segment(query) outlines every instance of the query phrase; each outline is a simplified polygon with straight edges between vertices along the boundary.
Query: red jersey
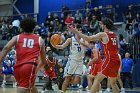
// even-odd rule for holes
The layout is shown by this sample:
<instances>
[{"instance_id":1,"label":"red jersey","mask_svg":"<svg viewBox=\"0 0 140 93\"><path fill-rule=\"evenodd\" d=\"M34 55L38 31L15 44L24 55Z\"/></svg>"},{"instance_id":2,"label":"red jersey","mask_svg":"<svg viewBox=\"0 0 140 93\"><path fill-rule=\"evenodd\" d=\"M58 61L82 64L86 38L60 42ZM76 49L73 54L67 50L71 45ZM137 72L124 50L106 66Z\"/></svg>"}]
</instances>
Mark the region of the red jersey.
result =
<instances>
[{"instance_id":1,"label":"red jersey","mask_svg":"<svg viewBox=\"0 0 140 93\"><path fill-rule=\"evenodd\" d=\"M96 62L92 62L93 64L97 64L101 63L101 60L100 53L99 49L97 49L98 53L98 58ZM91 57L92 58L94 58L93 51Z\"/></svg>"},{"instance_id":2,"label":"red jersey","mask_svg":"<svg viewBox=\"0 0 140 93\"><path fill-rule=\"evenodd\" d=\"M108 38L108 42L109 43L105 44L101 42L103 48L104 54L104 59L107 59L110 60L108 59L113 60L118 60L119 59L118 54L118 46L116 37L115 33L111 32L104 32L107 34Z\"/></svg>"},{"instance_id":3,"label":"red jersey","mask_svg":"<svg viewBox=\"0 0 140 93\"><path fill-rule=\"evenodd\" d=\"M53 65L46 71L49 72L54 72L54 68L56 64L56 58L53 57L53 61L52 62L47 58L46 58L48 66L52 63L54 63L54 65Z\"/></svg>"},{"instance_id":4,"label":"red jersey","mask_svg":"<svg viewBox=\"0 0 140 93\"><path fill-rule=\"evenodd\" d=\"M16 49L16 55L17 61L15 65L15 67L20 65L25 64L28 62L35 63L37 64L38 62L38 57L40 53L40 47L39 40L40 42L39 37L40 36L33 34L20 34L19 36L18 34Z\"/></svg>"}]
</instances>

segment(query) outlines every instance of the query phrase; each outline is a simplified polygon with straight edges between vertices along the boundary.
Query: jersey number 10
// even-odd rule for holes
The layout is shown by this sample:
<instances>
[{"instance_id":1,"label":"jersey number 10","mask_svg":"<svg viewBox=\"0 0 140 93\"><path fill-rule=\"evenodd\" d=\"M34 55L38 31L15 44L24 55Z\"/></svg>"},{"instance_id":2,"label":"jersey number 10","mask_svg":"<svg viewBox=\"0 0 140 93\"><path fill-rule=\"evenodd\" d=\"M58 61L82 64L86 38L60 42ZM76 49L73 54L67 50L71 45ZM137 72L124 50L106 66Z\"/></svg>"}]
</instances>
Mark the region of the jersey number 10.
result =
<instances>
[{"instance_id":1,"label":"jersey number 10","mask_svg":"<svg viewBox=\"0 0 140 93\"><path fill-rule=\"evenodd\" d=\"M34 43L34 39L30 39L24 38L23 44L22 47L33 48Z\"/></svg>"}]
</instances>

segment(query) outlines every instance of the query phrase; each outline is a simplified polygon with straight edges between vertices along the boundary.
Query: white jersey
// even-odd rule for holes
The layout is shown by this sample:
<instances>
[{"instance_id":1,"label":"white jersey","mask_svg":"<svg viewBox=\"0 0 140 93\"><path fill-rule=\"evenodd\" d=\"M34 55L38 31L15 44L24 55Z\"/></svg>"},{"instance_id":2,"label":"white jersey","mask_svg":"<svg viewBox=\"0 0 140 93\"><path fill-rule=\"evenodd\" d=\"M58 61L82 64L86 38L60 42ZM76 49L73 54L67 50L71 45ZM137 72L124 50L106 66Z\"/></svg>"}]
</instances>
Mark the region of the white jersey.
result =
<instances>
[{"instance_id":1,"label":"white jersey","mask_svg":"<svg viewBox=\"0 0 140 93\"><path fill-rule=\"evenodd\" d=\"M69 57L71 60L74 60L78 62L82 62L84 57L85 52L85 48L80 44L78 42L74 36L71 38L70 54ZM83 42L83 40L81 37L80 41Z\"/></svg>"}]
</instances>

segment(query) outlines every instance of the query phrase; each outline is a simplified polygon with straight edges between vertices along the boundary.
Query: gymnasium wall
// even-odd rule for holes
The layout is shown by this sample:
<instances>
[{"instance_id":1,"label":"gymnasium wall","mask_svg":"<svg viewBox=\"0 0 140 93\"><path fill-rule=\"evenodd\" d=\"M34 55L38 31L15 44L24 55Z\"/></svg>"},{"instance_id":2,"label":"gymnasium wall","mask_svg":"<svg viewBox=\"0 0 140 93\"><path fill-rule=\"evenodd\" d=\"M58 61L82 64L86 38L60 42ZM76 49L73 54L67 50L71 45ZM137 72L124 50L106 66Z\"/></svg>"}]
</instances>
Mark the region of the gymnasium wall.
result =
<instances>
[{"instance_id":1,"label":"gymnasium wall","mask_svg":"<svg viewBox=\"0 0 140 93\"><path fill-rule=\"evenodd\" d=\"M34 0L18 0L15 5L16 5L16 6L22 14L27 13L34 13ZM14 8L13 14L18 14L15 10ZM21 20L21 17L15 17L15 19L20 18Z\"/></svg>"},{"instance_id":2,"label":"gymnasium wall","mask_svg":"<svg viewBox=\"0 0 140 93\"><path fill-rule=\"evenodd\" d=\"M123 13L127 10L127 6L132 5L136 5L140 4L140 0L92 0L92 6L104 6L104 7L108 5L112 5L115 9L118 17L117 16L117 21L123 21L122 14ZM139 12L140 12L140 7L135 7L134 9Z\"/></svg>"}]
</instances>

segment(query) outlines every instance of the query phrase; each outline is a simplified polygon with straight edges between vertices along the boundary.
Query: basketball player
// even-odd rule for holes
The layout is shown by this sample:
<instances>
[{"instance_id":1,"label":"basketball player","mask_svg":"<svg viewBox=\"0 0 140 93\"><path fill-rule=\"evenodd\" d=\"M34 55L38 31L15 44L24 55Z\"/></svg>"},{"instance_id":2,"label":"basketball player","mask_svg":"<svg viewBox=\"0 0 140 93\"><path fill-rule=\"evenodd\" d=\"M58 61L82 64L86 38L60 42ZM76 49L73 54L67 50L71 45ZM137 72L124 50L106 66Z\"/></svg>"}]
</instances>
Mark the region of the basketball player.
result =
<instances>
[{"instance_id":1,"label":"basketball player","mask_svg":"<svg viewBox=\"0 0 140 93\"><path fill-rule=\"evenodd\" d=\"M72 37L67 39L64 44L60 45L52 46L58 49L63 49L69 45L70 45L70 52L69 59L64 70L64 75L65 79L62 86L62 91L65 92L67 88L70 83L73 84L78 84L80 81L80 77L82 74L83 70L83 66L84 50L84 45L83 47L84 43L86 45L83 40L81 37L81 39L77 37L77 35L73 36ZM78 31L81 33L81 30ZM72 79L73 78L75 79Z\"/></svg>"},{"instance_id":2,"label":"basketball player","mask_svg":"<svg viewBox=\"0 0 140 93\"><path fill-rule=\"evenodd\" d=\"M103 48L104 53L104 57L102 65L101 64L100 70L99 72L95 78L94 82L91 88L91 93L96 93L96 92L99 88L100 83L104 78L109 77L110 77L110 81L112 89L113 89L113 93L119 93L119 90L117 86L116 85L116 80L117 78L120 65L120 62L118 54L118 48L117 44L118 46L116 39L117 41L115 33L110 31L113 27L113 23L110 19L106 18L100 22L100 26L101 26L103 32L100 32L95 35L89 36L85 35L81 33L75 28L74 29L71 25L69 28L69 31L74 32L78 36L86 40L87 41L93 41L100 40L101 42L101 44Z\"/></svg>"},{"instance_id":3,"label":"basketball player","mask_svg":"<svg viewBox=\"0 0 140 93\"><path fill-rule=\"evenodd\" d=\"M91 65L90 74L89 72L88 81L88 89L90 90L93 83L93 78L95 78L98 72L100 65L101 67L101 62L100 53L99 49L95 48L95 42L91 41L90 42L90 46L92 50L92 52L91 61L87 64ZM102 93L102 91L103 90L99 90L99 93ZM99 88L101 89L101 87Z\"/></svg>"},{"instance_id":4,"label":"basketball player","mask_svg":"<svg viewBox=\"0 0 140 93\"><path fill-rule=\"evenodd\" d=\"M55 67L57 63L57 59L53 57L53 53L50 49L48 52L48 57L46 58L47 62L48 65L46 66L45 64L44 69L44 78L46 81L46 82L43 87L42 90L42 92L40 93L44 93L46 87L48 91L49 90L53 90L52 86L52 82L50 81L55 81L57 77L56 78Z\"/></svg>"},{"instance_id":5,"label":"basketball player","mask_svg":"<svg viewBox=\"0 0 140 93\"><path fill-rule=\"evenodd\" d=\"M41 38L37 35L33 34L34 26L35 28L36 23L33 19L29 18L25 18L25 19L21 21L20 27L22 28L24 32L23 33L13 37L4 47L1 53L0 58L0 65L8 52L14 45L16 49L16 62L14 66L14 74L15 78L18 83L18 86L17 93L37 93L37 90L34 85L36 76L36 72L42 67L46 64L45 45L43 39ZM41 61L38 65L38 57L40 53L41 59Z\"/></svg>"}]
</instances>

